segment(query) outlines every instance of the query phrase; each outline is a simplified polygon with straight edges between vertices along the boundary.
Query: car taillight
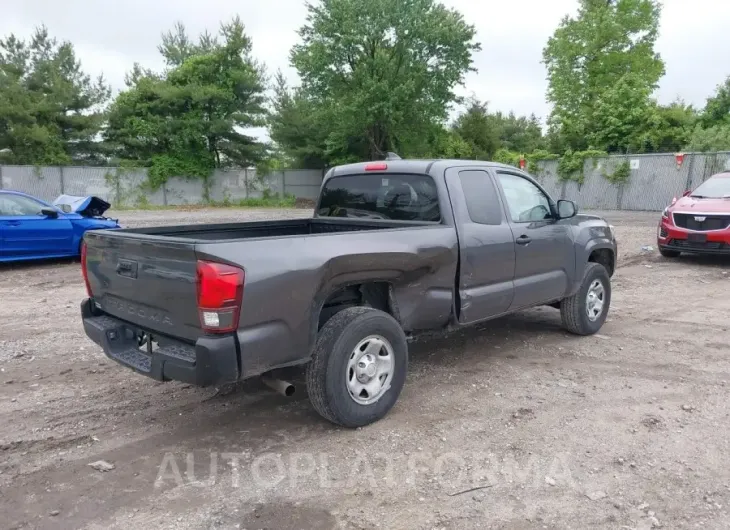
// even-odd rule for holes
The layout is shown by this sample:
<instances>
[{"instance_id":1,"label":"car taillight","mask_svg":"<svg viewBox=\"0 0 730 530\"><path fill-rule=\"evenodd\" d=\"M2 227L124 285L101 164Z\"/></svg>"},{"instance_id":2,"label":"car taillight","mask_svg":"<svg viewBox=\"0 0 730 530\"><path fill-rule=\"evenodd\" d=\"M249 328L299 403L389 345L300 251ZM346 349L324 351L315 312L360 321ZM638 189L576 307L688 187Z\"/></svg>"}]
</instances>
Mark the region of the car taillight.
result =
<instances>
[{"instance_id":1,"label":"car taillight","mask_svg":"<svg viewBox=\"0 0 730 530\"><path fill-rule=\"evenodd\" d=\"M90 285L88 276L87 263L87 246L85 241L82 241L81 248L81 258L82 274L86 288L87 294L90 297L92 297L92 291Z\"/></svg>"},{"instance_id":2,"label":"car taillight","mask_svg":"<svg viewBox=\"0 0 730 530\"><path fill-rule=\"evenodd\" d=\"M198 309L202 328L207 332L216 333L225 333L237 330L242 300L245 274L242 269L229 265L199 260L197 264L197 281Z\"/></svg>"},{"instance_id":3,"label":"car taillight","mask_svg":"<svg viewBox=\"0 0 730 530\"><path fill-rule=\"evenodd\" d=\"M365 166L365 171L383 171L387 170L388 167L386 163L370 163Z\"/></svg>"}]
</instances>

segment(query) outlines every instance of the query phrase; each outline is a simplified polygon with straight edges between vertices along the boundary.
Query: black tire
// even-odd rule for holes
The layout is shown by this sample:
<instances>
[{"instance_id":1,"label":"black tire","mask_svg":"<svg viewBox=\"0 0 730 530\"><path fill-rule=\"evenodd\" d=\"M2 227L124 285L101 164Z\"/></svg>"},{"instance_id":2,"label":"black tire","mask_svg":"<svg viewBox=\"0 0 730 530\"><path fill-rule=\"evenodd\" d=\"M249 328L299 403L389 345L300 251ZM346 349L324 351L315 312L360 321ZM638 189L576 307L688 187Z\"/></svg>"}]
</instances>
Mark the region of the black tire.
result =
<instances>
[{"instance_id":1,"label":"black tire","mask_svg":"<svg viewBox=\"0 0 730 530\"><path fill-rule=\"evenodd\" d=\"M307 389L310 401L317 412L326 419L333 423L351 428L367 425L385 417L397 400L405 383L408 361L408 348L405 334L397 321L387 313L367 307L353 307L341 311L328 320L319 332L311 362L307 365L306 376ZM352 353L360 341L372 335L377 335L386 339L393 348L393 373L389 389L374 403L367 405L359 404L350 396L346 379L347 367Z\"/></svg>"},{"instance_id":2,"label":"black tire","mask_svg":"<svg viewBox=\"0 0 730 530\"><path fill-rule=\"evenodd\" d=\"M583 280L577 294L563 300L561 304L561 317L564 328L571 333L579 335L591 335L597 333L605 322L609 310L611 299L611 286L610 277L605 267L599 263L589 262L585 270ZM589 319L587 311L587 297L589 289L595 281L600 281L604 289L604 303L602 313L594 320Z\"/></svg>"},{"instance_id":3,"label":"black tire","mask_svg":"<svg viewBox=\"0 0 730 530\"><path fill-rule=\"evenodd\" d=\"M660 247L659 250L660 255L665 258L676 258L680 256L681 252L672 250L664 249Z\"/></svg>"}]
</instances>

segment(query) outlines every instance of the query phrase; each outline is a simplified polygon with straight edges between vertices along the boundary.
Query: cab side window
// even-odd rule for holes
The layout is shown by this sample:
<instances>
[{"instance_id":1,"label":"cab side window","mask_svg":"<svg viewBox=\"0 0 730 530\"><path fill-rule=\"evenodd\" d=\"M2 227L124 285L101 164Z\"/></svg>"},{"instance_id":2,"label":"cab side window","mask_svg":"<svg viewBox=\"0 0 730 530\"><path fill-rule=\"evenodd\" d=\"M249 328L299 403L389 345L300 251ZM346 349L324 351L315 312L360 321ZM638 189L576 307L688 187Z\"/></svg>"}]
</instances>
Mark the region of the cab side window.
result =
<instances>
[{"instance_id":1,"label":"cab side window","mask_svg":"<svg viewBox=\"0 0 730 530\"><path fill-rule=\"evenodd\" d=\"M501 225L503 218L502 207L498 197L498 192L492 180L487 172L482 170L467 170L458 172L464 194L470 219L475 223L490 225Z\"/></svg>"},{"instance_id":2,"label":"cab side window","mask_svg":"<svg viewBox=\"0 0 730 530\"><path fill-rule=\"evenodd\" d=\"M505 194L511 220L516 223L534 222L552 219L552 214L549 200L545 194L536 186L528 180L516 175L508 173L498 173L498 177Z\"/></svg>"}]
</instances>

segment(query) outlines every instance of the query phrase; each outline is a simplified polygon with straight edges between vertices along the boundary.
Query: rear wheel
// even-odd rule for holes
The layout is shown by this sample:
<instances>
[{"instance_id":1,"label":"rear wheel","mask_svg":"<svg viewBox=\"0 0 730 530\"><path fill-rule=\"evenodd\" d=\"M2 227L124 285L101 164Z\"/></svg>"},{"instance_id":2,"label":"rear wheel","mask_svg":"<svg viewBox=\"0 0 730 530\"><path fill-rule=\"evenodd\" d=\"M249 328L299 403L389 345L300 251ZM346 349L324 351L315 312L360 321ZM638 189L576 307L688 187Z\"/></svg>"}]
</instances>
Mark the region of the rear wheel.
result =
<instances>
[{"instance_id":1,"label":"rear wheel","mask_svg":"<svg viewBox=\"0 0 730 530\"><path fill-rule=\"evenodd\" d=\"M660 255L666 258L675 258L679 257L681 253L679 251L675 251L666 249L664 249L660 247L659 250Z\"/></svg>"},{"instance_id":2,"label":"rear wheel","mask_svg":"<svg viewBox=\"0 0 730 530\"><path fill-rule=\"evenodd\" d=\"M606 320L611 300L611 286L609 274L605 267L599 263L589 262L586 268L581 286L576 294L563 300L561 304L561 314L563 326L572 333L580 335L590 335L598 332Z\"/></svg>"},{"instance_id":3,"label":"rear wheel","mask_svg":"<svg viewBox=\"0 0 730 530\"><path fill-rule=\"evenodd\" d=\"M306 377L308 394L313 406L318 413L331 422L347 427L363 426L374 422L385 416L395 404L405 383L408 360L408 349L405 334L396 320L386 312L364 307L356 307L342 310L326 322L319 333L312 360L307 367Z\"/></svg>"}]
</instances>

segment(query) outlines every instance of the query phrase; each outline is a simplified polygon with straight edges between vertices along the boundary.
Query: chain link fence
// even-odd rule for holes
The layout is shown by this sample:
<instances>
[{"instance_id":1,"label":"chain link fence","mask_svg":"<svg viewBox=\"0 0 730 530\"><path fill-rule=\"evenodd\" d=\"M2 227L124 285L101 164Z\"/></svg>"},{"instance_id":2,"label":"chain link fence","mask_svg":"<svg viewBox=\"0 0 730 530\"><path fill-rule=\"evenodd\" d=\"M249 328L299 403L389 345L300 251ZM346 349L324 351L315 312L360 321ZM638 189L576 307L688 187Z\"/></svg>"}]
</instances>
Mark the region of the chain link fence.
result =
<instances>
[{"instance_id":1,"label":"chain link fence","mask_svg":"<svg viewBox=\"0 0 730 530\"><path fill-rule=\"evenodd\" d=\"M146 186L147 176L145 169L132 170L104 167L60 167L0 166L0 188L21 191L51 202L61 194L80 196L95 195L118 207L201 204L209 202L235 204L247 199L291 195L299 199L316 199L324 174L324 170L289 170L272 172L264 176L258 175L254 169L216 170L208 180L179 178L172 178L162 187L153 191ZM687 153L679 165L674 154L620 155L585 161L582 182L561 179L558 170L558 161L543 161L538 164L537 178L552 197L574 200L582 209L659 211L688 189L694 189L712 175L730 169L730 152L711 153ZM624 161L629 163L630 177L623 183L613 183L609 178Z\"/></svg>"},{"instance_id":2,"label":"chain link fence","mask_svg":"<svg viewBox=\"0 0 730 530\"><path fill-rule=\"evenodd\" d=\"M685 154L680 165L674 154L621 155L586 160L584 164L582 182L561 179L558 172L559 161L544 161L539 163L536 177L552 197L573 200L583 209L654 211L661 211L671 202L672 198L681 196L687 189L694 189L714 174L725 171L730 171L730 152L718 152L716 153L691 153ZM625 162L629 164L630 174L626 182L614 183L608 178Z\"/></svg>"}]
</instances>

